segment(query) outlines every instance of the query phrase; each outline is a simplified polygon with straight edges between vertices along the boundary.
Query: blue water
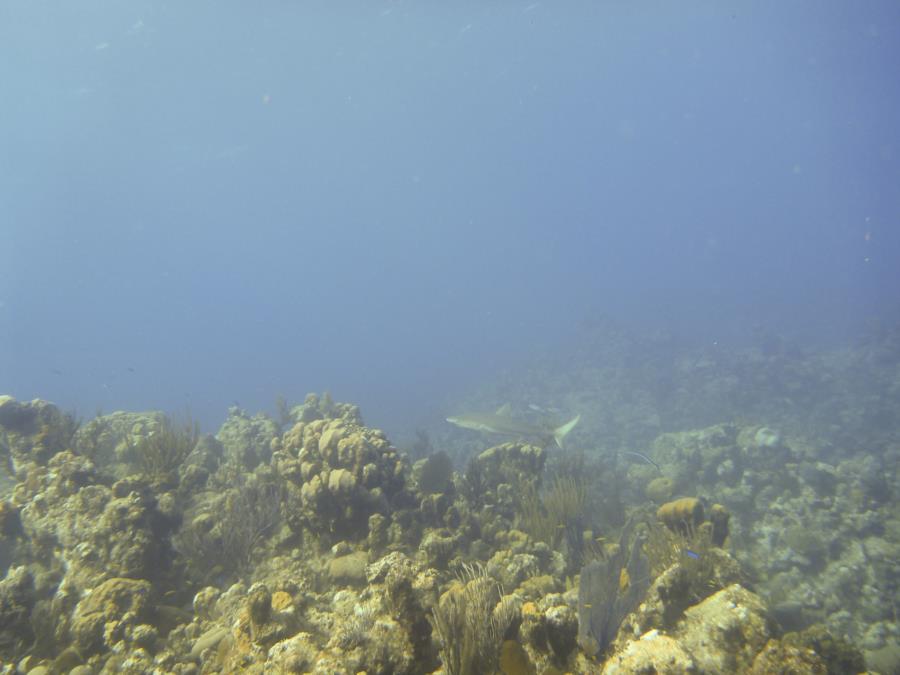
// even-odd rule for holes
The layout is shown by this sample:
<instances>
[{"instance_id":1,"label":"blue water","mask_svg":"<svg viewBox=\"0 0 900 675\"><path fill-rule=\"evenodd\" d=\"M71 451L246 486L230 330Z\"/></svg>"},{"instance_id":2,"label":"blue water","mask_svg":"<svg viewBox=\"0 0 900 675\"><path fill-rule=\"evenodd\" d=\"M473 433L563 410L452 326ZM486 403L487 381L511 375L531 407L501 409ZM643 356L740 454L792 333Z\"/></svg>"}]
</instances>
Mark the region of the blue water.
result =
<instances>
[{"instance_id":1,"label":"blue water","mask_svg":"<svg viewBox=\"0 0 900 675\"><path fill-rule=\"evenodd\" d=\"M672 330L700 343L737 343L759 325L812 343L841 343L870 320L897 321L900 284L900 5L892 0L859 3L403 2L50 2L3 0L0 17L0 393L46 398L79 411L189 407L206 428L216 428L230 404L271 411L277 394L294 400L315 389L360 404L369 424L403 429L442 412L448 401L533 354L561 350L584 321L601 314L643 330Z\"/></svg>"}]
</instances>

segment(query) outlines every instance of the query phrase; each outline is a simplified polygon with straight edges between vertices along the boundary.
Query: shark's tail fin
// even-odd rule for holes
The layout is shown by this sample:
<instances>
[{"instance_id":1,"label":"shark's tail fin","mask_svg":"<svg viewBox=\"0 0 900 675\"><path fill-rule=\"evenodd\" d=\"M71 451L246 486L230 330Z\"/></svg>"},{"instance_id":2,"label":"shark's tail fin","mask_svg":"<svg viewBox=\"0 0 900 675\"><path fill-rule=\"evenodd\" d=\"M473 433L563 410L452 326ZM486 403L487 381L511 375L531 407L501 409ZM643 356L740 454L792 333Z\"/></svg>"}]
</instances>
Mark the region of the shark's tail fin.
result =
<instances>
[{"instance_id":1,"label":"shark's tail fin","mask_svg":"<svg viewBox=\"0 0 900 675\"><path fill-rule=\"evenodd\" d=\"M553 430L553 437L556 444L561 450L563 447L563 443L565 438L578 423L580 419L580 414L571 420Z\"/></svg>"}]
</instances>

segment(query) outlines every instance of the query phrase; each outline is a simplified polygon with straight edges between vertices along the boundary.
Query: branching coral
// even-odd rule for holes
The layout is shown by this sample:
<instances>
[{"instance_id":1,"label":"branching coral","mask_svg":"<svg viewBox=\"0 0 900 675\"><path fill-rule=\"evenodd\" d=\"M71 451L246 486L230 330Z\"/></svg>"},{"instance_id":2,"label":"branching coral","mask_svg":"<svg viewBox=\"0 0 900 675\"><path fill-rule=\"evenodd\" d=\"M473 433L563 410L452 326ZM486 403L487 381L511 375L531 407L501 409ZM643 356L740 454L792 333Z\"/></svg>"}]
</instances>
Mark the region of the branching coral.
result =
<instances>
[{"instance_id":1,"label":"branching coral","mask_svg":"<svg viewBox=\"0 0 900 675\"><path fill-rule=\"evenodd\" d=\"M355 604L352 612L339 626L339 631L335 636L335 641L341 649L348 650L365 645L369 640L373 627L378 615L376 608L371 603Z\"/></svg>"},{"instance_id":2,"label":"branching coral","mask_svg":"<svg viewBox=\"0 0 900 675\"><path fill-rule=\"evenodd\" d=\"M588 499L588 493L585 481L577 476L557 475L542 495L531 485L524 486L520 494L518 520L519 526L534 539L545 543L553 549L565 552L571 569L577 569L589 560L598 557L599 549L590 532L586 531L585 524Z\"/></svg>"},{"instance_id":3,"label":"branching coral","mask_svg":"<svg viewBox=\"0 0 900 675\"><path fill-rule=\"evenodd\" d=\"M187 413L182 422L176 423L165 416L157 429L140 440L134 447L134 454L143 473L155 481L168 482L173 480L178 469L196 445L199 437L199 428Z\"/></svg>"},{"instance_id":4,"label":"branching coral","mask_svg":"<svg viewBox=\"0 0 900 675\"><path fill-rule=\"evenodd\" d=\"M519 615L519 605L512 596L503 596L500 585L479 566L464 566L461 580L456 581L442 596L433 613L434 629L441 643L440 654L447 675L468 675L478 673L496 672L502 643L507 632Z\"/></svg>"},{"instance_id":5,"label":"branching coral","mask_svg":"<svg viewBox=\"0 0 900 675\"><path fill-rule=\"evenodd\" d=\"M465 498L474 508L479 508L484 505L487 488L487 483L480 463L473 457L468 462L464 473L461 478L460 485L460 491Z\"/></svg>"},{"instance_id":6,"label":"branching coral","mask_svg":"<svg viewBox=\"0 0 900 675\"><path fill-rule=\"evenodd\" d=\"M273 480L253 480L229 491L216 506L215 515L209 513L198 516L184 526L175 539L175 547L187 560L189 569L205 583L216 571L230 575L243 573L248 569L256 552L264 538L272 533L280 521L280 510L283 491L281 485Z\"/></svg>"}]
</instances>

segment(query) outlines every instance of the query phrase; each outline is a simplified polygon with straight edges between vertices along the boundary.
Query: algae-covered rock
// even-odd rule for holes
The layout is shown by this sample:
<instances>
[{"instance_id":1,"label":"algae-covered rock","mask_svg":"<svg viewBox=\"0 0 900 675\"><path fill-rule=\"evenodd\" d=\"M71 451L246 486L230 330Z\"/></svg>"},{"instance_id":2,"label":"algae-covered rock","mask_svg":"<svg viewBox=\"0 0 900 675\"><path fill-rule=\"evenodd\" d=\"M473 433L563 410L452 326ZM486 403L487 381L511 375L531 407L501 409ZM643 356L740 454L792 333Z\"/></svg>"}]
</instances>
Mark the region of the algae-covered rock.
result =
<instances>
[{"instance_id":1,"label":"algae-covered rock","mask_svg":"<svg viewBox=\"0 0 900 675\"><path fill-rule=\"evenodd\" d=\"M762 449L775 449L782 445L782 435L776 430L769 427L761 427L754 433L753 440L757 448Z\"/></svg>"},{"instance_id":2,"label":"algae-covered rock","mask_svg":"<svg viewBox=\"0 0 900 675\"><path fill-rule=\"evenodd\" d=\"M766 645L755 657L751 667L747 672L751 675L825 675L829 672L824 662L813 650L796 646L786 645L783 641L771 638Z\"/></svg>"},{"instance_id":3,"label":"algae-covered rock","mask_svg":"<svg viewBox=\"0 0 900 675\"><path fill-rule=\"evenodd\" d=\"M336 583L341 584L361 584L365 583L366 577L366 567L368 563L368 555L364 552L354 552L349 554L337 557L331 560L328 567L328 574L330 579Z\"/></svg>"},{"instance_id":4,"label":"algae-covered rock","mask_svg":"<svg viewBox=\"0 0 900 675\"><path fill-rule=\"evenodd\" d=\"M26 403L20 403L13 396L7 395L0 395L0 424L5 430L20 433L26 433L33 430L33 426L37 415L34 407Z\"/></svg>"},{"instance_id":5,"label":"algae-covered rock","mask_svg":"<svg viewBox=\"0 0 900 675\"><path fill-rule=\"evenodd\" d=\"M532 599L539 599L549 594L558 592L563 586L559 579L552 575L546 574L534 576L522 582L516 590L520 594L525 598Z\"/></svg>"},{"instance_id":6,"label":"algae-covered rock","mask_svg":"<svg viewBox=\"0 0 900 675\"><path fill-rule=\"evenodd\" d=\"M314 664L319 665L322 661L320 654L321 648L315 640L314 636L306 632L301 632L277 643L269 649L268 655L267 666L271 668L272 672L283 673L302 673L313 672ZM334 671L338 673L343 671Z\"/></svg>"},{"instance_id":7,"label":"algae-covered rock","mask_svg":"<svg viewBox=\"0 0 900 675\"><path fill-rule=\"evenodd\" d=\"M690 655L678 641L656 630L651 630L636 640L629 642L625 648L608 659L603 666L602 675L632 675L636 673L652 673L656 675L689 675L701 672Z\"/></svg>"},{"instance_id":8,"label":"algae-covered rock","mask_svg":"<svg viewBox=\"0 0 900 675\"><path fill-rule=\"evenodd\" d=\"M513 553L502 549L493 555L486 566L491 575L499 581L504 588L514 589L527 579L540 575L543 571L540 566L539 560L536 556L526 553Z\"/></svg>"},{"instance_id":9,"label":"algae-covered rock","mask_svg":"<svg viewBox=\"0 0 900 675\"><path fill-rule=\"evenodd\" d=\"M433 526L439 526L445 523L452 526L455 519L458 525L459 516L458 511L453 508L453 503L451 497L444 493L436 493L423 496L419 505L419 511L423 519L423 522ZM450 513L448 519L448 510Z\"/></svg>"},{"instance_id":10,"label":"algae-covered rock","mask_svg":"<svg viewBox=\"0 0 900 675\"><path fill-rule=\"evenodd\" d=\"M10 468L13 476L21 477L22 472L29 463L44 464L57 453L72 448L74 436L79 426L79 422L72 414L62 412L52 403L39 399L35 399L29 402L20 402L8 395L2 395L0 399L0 435L3 441L0 445L8 455L4 463Z\"/></svg>"},{"instance_id":11,"label":"algae-covered rock","mask_svg":"<svg viewBox=\"0 0 900 675\"><path fill-rule=\"evenodd\" d=\"M23 566L8 569L5 577L0 583L0 658L11 658L31 644L34 638L30 617L35 604L34 576Z\"/></svg>"},{"instance_id":12,"label":"algae-covered rock","mask_svg":"<svg viewBox=\"0 0 900 675\"><path fill-rule=\"evenodd\" d=\"M339 419L359 425L363 424L359 408L352 404L335 402L328 392L321 395L313 393L307 394L303 403L295 406L288 411L289 424L304 423L325 419Z\"/></svg>"},{"instance_id":13,"label":"algae-covered rock","mask_svg":"<svg viewBox=\"0 0 900 675\"><path fill-rule=\"evenodd\" d=\"M734 583L688 608L676 623L673 616L664 635L657 626L643 632L635 620L627 621L615 644L615 650L604 666L603 674L644 672L667 673L724 673L747 672L774 635L775 625L769 620L764 602L759 597Z\"/></svg>"},{"instance_id":14,"label":"algae-covered rock","mask_svg":"<svg viewBox=\"0 0 900 675\"><path fill-rule=\"evenodd\" d=\"M280 433L278 424L268 416L262 413L251 416L237 406L233 406L229 409L227 418L216 434L216 439L223 447L225 461L237 466L252 470L258 465L270 461L272 442Z\"/></svg>"},{"instance_id":15,"label":"algae-covered rock","mask_svg":"<svg viewBox=\"0 0 900 675\"><path fill-rule=\"evenodd\" d=\"M29 541L31 554L50 567L64 563L65 586L76 591L85 591L112 577L155 580L163 579L170 568L172 554L168 538L174 526L173 514L166 515L159 510L157 500L148 484L141 479L123 480L108 488L90 460L67 451L55 454L46 467L33 466L26 480L17 486L13 496L14 503L21 506L19 510L22 527Z\"/></svg>"},{"instance_id":16,"label":"algae-covered rock","mask_svg":"<svg viewBox=\"0 0 900 675\"><path fill-rule=\"evenodd\" d=\"M75 434L75 450L80 454L90 458L99 466L116 476L125 476L139 463L137 449L143 441L157 433L161 428L166 416L159 411L145 412L117 411L106 415L99 415L82 425Z\"/></svg>"},{"instance_id":17,"label":"algae-covered rock","mask_svg":"<svg viewBox=\"0 0 900 675\"><path fill-rule=\"evenodd\" d=\"M675 481L671 478L667 476L659 476L650 481L645 488L645 494L650 500L657 503L661 503L671 498L675 491Z\"/></svg>"},{"instance_id":18,"label":"algae-covered rock","mask_svg":"<svg viewBox=\"0 0 900 675\"><path fill-rule=\"evenodd\" d=\"M536 602L527 602L522 605L521 612L522 621L518 631L520 641L528 655L530 663L540 672L565 664L576 650L578 635L578 616L570 601L563 595L551 592L543 596Z\"/></svg>"},{"instance_id":19,"label":"algae-covered rock","mask_svg":"<svg viewBox=\"0 0 900 675\"><path fill-rule=\"evenodd\" d=\"M197 444L185 460L185 464L182 471L181 482L182 489L189 493L193 491L189 488L193 485L200 487L205 483L205 475L203 480L198 479L197 476L212 473L225 461L225 449L222 443L212 434L202 434L198 439Z\"/></svg>"},{"instance_id":20,"label":"algae-covered rock","mask_svg":"<svg viewBox=\"0 0 900 675\"><path fill-rule=\"evenodd\" d=\"M624 647L624 643L653 629L671 632L682 617L686 609L714 593L719 589L739 583L742 577L740 566L727 552L717 548L705 549L699 559L688 557L674 564L653 580L640 605L626 617L619 628L615 643L617 652Z\"/></svg>"},{"instance_id":21,"label":"algae-covered rock","mask_svg":"<svg viewBox=\"0 0 900 675\"><path fill-rule=\"evenodd\" d=\"M739 484L749 466L762 467L782 461L786 448L779 449L777 458L773 451L760 462L751 436L746 442L752 445L750 449L743 446L743 430L735 424L721 424L703 429L662 434L653 442L650 454L659 465L664 466L667 477L671 477L678 486L690 486L695 491L701 487Z\"/></svg>"},{"instance_id":22,"label":"algae-covered rock","mask_svg":"<svg viewBox=\"0 0 900 675\"><path fill-rule=\"evenodd\" d=\"M832 633L820 624L816 624L802 631L785 635L783 641L786 645L814 651L824 662L829 673L860 673L866 670L865 661L860 650L850 642Z\"/></svg>"},{"instance_id":23,"label":"algae-covered rock","mask_svg":"<svg viewBox=\"0 0 900 675\"><path fill-rule=\"evenodd\" d=\"M71 627L72 635L79 650L84 654L92 654L111 647L120 641L130 638L130 630L150 619L151 609L150 598L151 586L149 582L137 579L113 578L102 583L91 591L77 606Z\"/></svg>"},{"instance_id":24,"label":"algae-covered rock","mask_svg":"<svg viewBox=\"0 0 900 675\"><path fill-rule=\"evenodd\" d=\"M739 430L734 424L721 424L703 429L662 434L653 442L652 455L660 464L668 464L705 466L731 456L731 449L735 448Z\"/></svg>"},{"instance_id":25,"label":"algae-covered rock","mask_svg":"<svg viewBox=\"0 0 900 675\"><path fill-rule=\"evenodd\" d=\"M780 465L795 458L796 455L780 431L766 426L751 426L740 427L736 443L740 448L742 456L753 466L759 468L768 468Z\"/></svg>"},{"instance_id":26,"label":"algae-covered rock","mask_svg":"<svg viewBox=\"0 0 900 675\"><path fill-rule=\"evenodd\" d=\"M430 608L436 603L438 586L437 573L399 552L393 552L367 566L366 572L369 591L381 591L387 608L391 616L403 629L413 657L409 665L411 673L432 672L438 665L437 650L432 640L432 625L428 617Z\"/></svg>"},{"instance_id":27,"label":"algae-covered rock","mask_svg":"<svg viewBox=\"0 0 900 675\"><path fill-rule=\"evenodd\" d=\"M422 495L429 495L451 491L453 486L453 466L452 461L447 453L440 451L420 460L413 466L412 476L418 490Z\"/></svg>"},{"instance_id":28,"label":"algae-covered rock","mask_svg":"<svg viewBox=\"0 0 900 675\"><path fill-rule=\"evenodd\" d=\"M518 641L512 640L504 640L501 646L500 653L499 666L500 672L504 675L530 675L534 672L534 668L531 663L525 649Z\"/></svg>"},{"instance_id":29,"label":"algae-covered rock","mask_svg":"<svg viewBox=\"0 0 900 675\"><path fill-rule=\"evenodd\" d=\"M774 635L775 627L768 618L765 604L758 596L736 584L723 589L696 605L687 609L675 632L680 643L693 659L702 672L718 673L741 672L749 668L758 654Z\"/></svg>"},{"instance_id":30,"label":"algae-covered rock","mask_svg":"<svg viewBox=\"0 0 900 675\"><path fill-rule=\"evenodd\" d=\"M865 656L866 662L870 672L881 673L895 673L900 672L900 639L895 639L874 650L866 651Z\"/></svg>"},{"instance_id":31,"label":"algae-covered rock","mask_svg":"<svg viewBox=\"0 0 900 675\"><path fill-rule=\"evenodd\" d=\"M19 508L9 500L2 500L0 503L0 540L5 539L13 539L23 535L24 532L19 514Z\"/></svg>"},{"instance_id":32,"label":"algae-covered rock","mask_svg":"<svg viewBox=\"0 0 900 675\"><path fill-rule=\"evenodd\" d=\"M422 538L418 551L418 558L428 566L439 569L445 569L449 561L457 552L462 543L462 538L459 532L454 532L445 528L428 531Z\"/></svg>"},{"instance_id":33,"label":"algae-covered rock","mask_svg":"<svg viewBox=\"0 0 900 675\"><path fill-rule=\"evenodd\" d=\"M535 485L540 479L546 459L546 450L537 446L519 442L509 442L488 449L481 453L475 460L487 490L496 490L499 485L504 484L520 487L527 485Z\"/></svg>"},{"instance_id":34,"label":"algae-covered rock","mask_svg":"<svg viewBox=\"0 0 900 675\"><path fill-rule=\"evenodd\" d=\"M264 583L256 583L249 589L246 600L245 611L241 616L246 617L248 621L242 623L243 627L248 627L250 640L257 646L267 647L295 633L297 629L296 615L293 611L293 604L289 594L282 591L273 594Z\"/></svg>"}]
</instances>

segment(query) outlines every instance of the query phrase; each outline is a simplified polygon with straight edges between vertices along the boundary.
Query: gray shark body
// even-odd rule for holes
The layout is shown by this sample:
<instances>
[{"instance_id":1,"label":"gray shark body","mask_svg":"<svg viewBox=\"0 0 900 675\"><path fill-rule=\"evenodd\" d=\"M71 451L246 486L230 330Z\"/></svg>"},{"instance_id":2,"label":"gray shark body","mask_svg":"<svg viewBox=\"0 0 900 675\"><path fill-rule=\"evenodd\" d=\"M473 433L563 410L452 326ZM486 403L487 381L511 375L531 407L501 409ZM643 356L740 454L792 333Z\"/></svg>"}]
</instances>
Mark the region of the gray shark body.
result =
<instances>
[{"instance_id":1,"label":"gray shark body","mask_svg":"<svg viewBox=\"0 0 900 675\"><path fill-rule=\"evenodd\" d=\"M564 424L557 426L519 419L509 414L505 406L494 413L473 413L448 417L447 421L462 428L500 435L504 435L539 442L545 446L554 443L559 447L563 448L564 439L580 420L579 414Z\"/></svg>"}]
</instances>

